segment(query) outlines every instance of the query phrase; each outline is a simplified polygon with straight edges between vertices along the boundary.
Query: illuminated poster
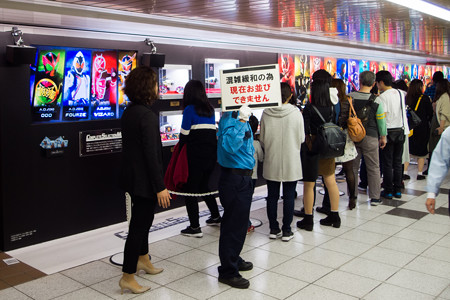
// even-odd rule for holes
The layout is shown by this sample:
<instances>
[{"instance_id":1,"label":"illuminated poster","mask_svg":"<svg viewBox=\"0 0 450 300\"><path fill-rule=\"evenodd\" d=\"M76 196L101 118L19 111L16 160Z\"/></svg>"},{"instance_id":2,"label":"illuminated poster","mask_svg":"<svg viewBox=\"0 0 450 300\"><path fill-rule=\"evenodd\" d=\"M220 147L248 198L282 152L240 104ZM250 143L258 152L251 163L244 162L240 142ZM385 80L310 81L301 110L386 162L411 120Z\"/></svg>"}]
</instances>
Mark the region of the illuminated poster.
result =
<instances>
[{"instance_id":1,"label":"illuminated poster","mask_svg":"<svg viewBox=\"0 0 450 300\"><path fill-rule=\"evenodd\" d=\"M116 118L117 90L118 77L117 68L117 51L92 51L92 68L91 75L92 73L91 96L91 119L105 119Z\"/></svg>"},{"instance_id":2,"label":"illuminated poster","mask_svg":"<svg viewBox=\"0 0 450 300\"><path fill-rule=\"evenodd\" d=\"M370 71L371 71L376 74L379 70L379 66L378 62L374 61L370 61Z\"/></svg>"},{"instance_id":3,"label":"illuminated poster","mask_svg":"<svg viewBox=\"0 0 450 300\"><path fill-rule=\"evenodd\" d=\"M331 57L328 57L324 58L324 66L326 71L334 78L336 78L337 74L337 62L336 58Z\"/></svg>"},{"instance_id":4,"label":"illuminated poster","mask_svg":"<svg viewBox=\"0 0 450 300\"><path fill-rule=\"evenodd\" d=\"M348 76L347 93L353 92L359 90L359 61L357 60L349 59L348 62Z\"/></svg>"},{"instance_id":5,"label":"illuminated poster","mask_svg":"<svg viewBox=\"0 0 450 300\"><path fill-rule=\"evenodd\" d=\"M65 75L64 80L63 107L63 113L62 118L63 120L72 121L85 119L89 119L90 89L90 75L91 55L91 51L80 49L71 49L66 51Z\"/></svg>"},{"instance_id":6,"label":"illuminated poster","mask_svg":"<svg viewBox=\"0 0 450 300\"><path fill-rule=\"evenodd\" d=\"M359 63L359 73L361 73L365 71L368 71L370 68L370 62L367 60L360 60Z\"/></svg>"},{"instance_id":7,"label":"illuminated poster","mask_svg":"<svg viewBox=\"0 0 450 300\"><path fill-rule=\"evenodd\" d=\"M309 99L310 89L310 68L309 64L310 60L308 55L295 55L295 83L297 98L300 105L305 105L307 100Z\"/></svg>"},{"instance_id":8,"label":"illuminated poster","mask_svg":"<svg viewBox=\"0 0 450 300\"><path fill-rule=\"evenodd\" d=\"M425 85L424 75L425 77L425 66L421 65L419 65L418 68L418 79L422 80L424 83Z\"/></svg>"},{"instance_id":9,"label":"illuminated poster","mask_svg":"<svg viewBox=\"0 0 450 300\"><path fill-rule=\"evenodd\" d=\"M119 117L121 117L125 109L129 102L127 96L124 94L123 89L125 86L125 80L128 75L132 69L136 68L136 61L137 51L120 51L118 55L118 97Z\"/></svg>"},{"instance_id":10,"label":"illuminated poster","mask_svg":"<svg viewBox=\"0 0 450 300\"><path fill-rule=\"evenodd\" d=\"M402 76L403 78L404 72L404 64L398 64L396 65L395 80L403 79Z\"/></svg>"},{"instance_id":11,"label":"illuminated poster","mask_svg":"<svg viewBox=\"0 0 450 300\"><path fill-rule=\"evenodd\" d=\"M443 70L442 71L444 75L444 78L448 78L449 74L448 71L448 67L444 66L443 65Z\"/></svg>"},{"instance_id":12,"label":"illuminated poster","mask_svg":"<svg viewBox=\"0 0 450 300\"><path fill-rule=\"evenodd\" d=\"M411 67L411 80L415 79L419 79L419 70L418 72L419 66L416 64L412 64Z\"/></svg>"},{"instance_id":13,"label":"illuminated poster","mask_svg":"<svg viewBox=\"0 0 450 300\"><path fill-rule=\"evenodd\" d=\"M35 77L35 82L33 90L32 102L33 106L33 121L43 121L58 120L60 116L61 103L63 87L64 66L65 58L65 51L62 49L41 49L38 53L38 58Z\"/></svg>"},{"instance_id":14,"label":"illuminated poster","mask_svg":"<svg viewBox=\"0 0 450 300\"><path fill-rule=\"evenodd\" d=\"M347 70L348 70L347 66L348 64L348 60L346 59L337 59L337 78L342 79L346 85L347 87L348 79L348 75Z\"/></svg>"},{"instance_id":15,"label":"illuminated poster","mask_svg":"<svg viewBox=\"0 0 450 300\"><path fill-rule=\"evenodd\" d=\"M377 71L389 71L389 68L388 63L384 62L380 62L379 65L379 70Z\"/></svg>"},{"instance_id":16,"label":"illuminated poster","mask_svg":"<svg viewBox=\"0 0 450 300\"><path fill-rule=\"evenodd\" d=\"M405 64L404 67L403 73L401 77L401 79L405 81L407 83L409 83L411 80L412 71L411 64Z\"/></svg>"},{"instance_id":17,"label":"illuminated poster","mask_svg":"<svg viewBox=\"0 0 450 300\"><path fill-rule=\"evenodd\" d=\"M396 64L392 63L388 63L387 66L388 64L388 70L391 74L393 78L393 80L395 80L396 68Z\"/></svg>"},{"instance_id":18,"label":"illuminated poster","mask_svg":"<svg viewBox=\"0 0 450 300\"><path fill-rule=\"evenodd\" d=\"M311 76L317 71L324 68L323 65L323 59L322 57L312 56L310 58L310 72Z\"/></svg>"},{"instance_id":19,"label":"illuminated poster","mask_svg":"<svg viewBox=\"0 0 450 300\"><path fill-rule=\"evenodd\" d=\"M426 67L425 65L424 72L424 78L423 76L424 85L426 86L431 82L432 76L432 67L427 65Z\"/></svg>"},{"instance_id":20,"label":"illuminated poster","mask_svg":"<svg viewBox=\"0 0 450 300\"><path fill-rule=\"evenodd\" d=\"M278 62L280 73L280 82L286 82L290 85L292 90L296 89L295 88L295 67L293 55L285 54L279 54L278 57Z\"/></svg>"}]
</instances>

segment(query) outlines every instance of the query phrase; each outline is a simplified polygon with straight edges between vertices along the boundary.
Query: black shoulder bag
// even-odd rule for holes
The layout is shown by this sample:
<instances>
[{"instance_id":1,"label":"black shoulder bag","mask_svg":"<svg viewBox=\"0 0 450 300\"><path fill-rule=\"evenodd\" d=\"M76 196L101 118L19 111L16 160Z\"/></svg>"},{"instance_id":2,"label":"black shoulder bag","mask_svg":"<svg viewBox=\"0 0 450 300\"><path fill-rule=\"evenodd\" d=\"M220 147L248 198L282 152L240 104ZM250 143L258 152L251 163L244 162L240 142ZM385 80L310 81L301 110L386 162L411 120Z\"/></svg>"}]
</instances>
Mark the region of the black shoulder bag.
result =
<instances>
[{"instance_id":1,"label":"black shoulder bag","mask_svg":"<svg viewBox=\"0 0 450 300\"><path fill-rule=\"evenodd\" d=\"M388 133L387 140L388 138L388 142L393 143L403 143L405 140L404 126L403 107L403 100L401 94L402 93L398 90L397 90L399 94L400 98L401 109L402 121L402 126L401 128L397 128L387 129Z\"/></svg>"}]
</instances>

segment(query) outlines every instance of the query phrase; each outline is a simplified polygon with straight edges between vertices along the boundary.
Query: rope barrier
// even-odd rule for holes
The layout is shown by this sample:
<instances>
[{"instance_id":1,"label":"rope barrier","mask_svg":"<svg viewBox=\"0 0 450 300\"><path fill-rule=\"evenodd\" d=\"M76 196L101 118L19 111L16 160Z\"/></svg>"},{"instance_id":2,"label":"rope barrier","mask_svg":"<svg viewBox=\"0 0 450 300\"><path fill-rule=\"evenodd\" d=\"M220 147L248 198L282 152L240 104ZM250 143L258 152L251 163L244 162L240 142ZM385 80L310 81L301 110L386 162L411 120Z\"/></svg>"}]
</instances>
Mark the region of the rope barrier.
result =
<instances>
[{"instance_id":1,"label":"rope barrier","mask_svg":"<svg viewBox=\"0 0 450 300\"><path fill-rule=\"evenodd\" d=\"M198 194L196 193L188 193L176 192L168 190L169 192L169 193L181 196L199 197L213 195L220 193L217 191L216 191L205 193Z\"/></svg>"}]
</instances>

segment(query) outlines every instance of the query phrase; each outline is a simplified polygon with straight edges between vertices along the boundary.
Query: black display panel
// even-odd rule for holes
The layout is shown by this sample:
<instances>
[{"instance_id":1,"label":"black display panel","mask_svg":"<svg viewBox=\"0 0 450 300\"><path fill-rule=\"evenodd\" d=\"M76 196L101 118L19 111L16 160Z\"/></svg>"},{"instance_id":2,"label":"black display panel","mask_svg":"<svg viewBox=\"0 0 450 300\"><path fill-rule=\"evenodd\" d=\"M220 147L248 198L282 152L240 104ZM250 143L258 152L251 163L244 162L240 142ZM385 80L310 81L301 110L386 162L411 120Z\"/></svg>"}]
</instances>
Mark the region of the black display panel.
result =
<instances>
[{"instance_id":1,"label":"black display panel","mask_svg":"<svg viewBox=\"0 0 450 300\"><path fill-rule=\"evenodd\" d=\"M125 84L125 78L136 65L137 51L129 51L43 46L37 46L37 52L35 64L31 66L30 87L30 100L33 122L55 122L112 119L120 118L129 100L121 91Z\"/></svg>"}]
</instances>

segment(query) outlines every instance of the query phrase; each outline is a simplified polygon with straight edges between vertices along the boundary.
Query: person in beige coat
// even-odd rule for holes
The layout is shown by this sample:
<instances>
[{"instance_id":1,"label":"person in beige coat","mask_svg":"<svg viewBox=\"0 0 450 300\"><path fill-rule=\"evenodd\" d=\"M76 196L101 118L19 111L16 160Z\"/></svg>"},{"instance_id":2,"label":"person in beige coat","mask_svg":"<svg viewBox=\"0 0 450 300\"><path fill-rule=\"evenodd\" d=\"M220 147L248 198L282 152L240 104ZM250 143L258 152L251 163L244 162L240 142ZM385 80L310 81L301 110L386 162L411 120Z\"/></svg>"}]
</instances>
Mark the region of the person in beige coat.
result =
<instances>
[{"instance_id":1,"label":"person in beige coat","mask_svg":"<svg viewBox=\"0 0 450 300\"><path fill-rule=\"evenodd\" d=\"M267 181L268 196L267 197L267 213L270 225L270 231L269 238L274 239L281 237L283 241L290 241L293 237L293 233L291 227L293 216L295 196L297 181L302 179L302 169L300 157L300 148L305 139L303 119L301 113L297 107L291 103L293 96L290 86L286 83L281 83L282 106L280 107L265 109L261 119L260 140L261 144L264 149L265 156L263 166L263 176ZM283 183L283 222L281 231L277 219L277 204L280 194L280 184Z\"/></svg>"}]
</instances>

